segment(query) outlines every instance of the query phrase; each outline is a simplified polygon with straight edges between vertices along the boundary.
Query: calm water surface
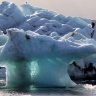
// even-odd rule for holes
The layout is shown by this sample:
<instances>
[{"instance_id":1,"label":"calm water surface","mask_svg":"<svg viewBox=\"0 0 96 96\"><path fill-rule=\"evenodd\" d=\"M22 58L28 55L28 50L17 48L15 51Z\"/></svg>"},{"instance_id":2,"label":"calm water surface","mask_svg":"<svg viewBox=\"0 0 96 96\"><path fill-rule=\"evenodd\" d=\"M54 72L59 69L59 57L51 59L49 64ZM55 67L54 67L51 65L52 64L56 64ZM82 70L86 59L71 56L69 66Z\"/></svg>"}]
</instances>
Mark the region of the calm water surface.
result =
<instances>
[{"instance_id":1,"label":"calm water surface","mask_svg":"<svg viewBox=\"0 0 96 96\"><path fill-rule=\"evenodd\" d=\"M10 88L1 88L0 91L0 96L36 96L40 95L41 96L62 96L60 95L65 96L96 96L96 86L94 86L86 84L86 85L83 86L79 85L81 86L78 85L77 87L73 88L31 88L27 89L23 87L18 89Z\"/></svg>"},{"instance_id":2,"label":"calm water surface","mask_svg":"<svg viewBox=\"0 0 96 96\"><path fill-rule=\"evenodd\" d=\"M88 85L89 84L83 85L77 85L76 87L72 88L34 88L32 85L31 87L25 86L17 88L12 88L2 87L5 86L6 82L6 78L5 77L7 76L3 77L2 78L2 79L0 78L0 87L1 85L0 90L0 96L39 96L37 95L42 96L96 96L96 86ZM5 72L4 70L3 75L1 74L0 76L5 76L4 75L4 71ZM2 71L0 72L2 73Z\"/></svg>"}]
</instances>

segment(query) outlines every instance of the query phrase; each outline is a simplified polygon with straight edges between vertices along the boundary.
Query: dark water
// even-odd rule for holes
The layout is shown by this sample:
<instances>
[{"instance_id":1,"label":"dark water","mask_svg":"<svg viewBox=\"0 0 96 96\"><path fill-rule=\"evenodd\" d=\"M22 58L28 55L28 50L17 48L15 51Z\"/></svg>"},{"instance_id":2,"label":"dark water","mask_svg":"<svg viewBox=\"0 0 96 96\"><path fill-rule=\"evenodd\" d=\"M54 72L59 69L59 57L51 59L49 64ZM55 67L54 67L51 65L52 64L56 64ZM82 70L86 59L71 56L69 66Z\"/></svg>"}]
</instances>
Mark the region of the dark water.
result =
<instances>
[{"instance_id":1,"label":"dark water","mask_svg":"<svg viewBox=\"0 0 96 96\"><path fill-rule=\"evenodd\" d=\"M77 86L73 88L37 88L29 87L31 88L26 87L16 88L18 89L14 88L1 88L0 91L0 96L39 96L37 95L44 96L61 96L59 95L66 96L96 96L96 90L95 86L89 85L85 84L87 85L81 86Z\"/></svg>"},{"instance_id":2,"label":"dark water","mask_svg":"<svg viewBox=\"0 0 96 96\"><path fill-rule=\"evenodd\" d=\"M36 88L32 86L22 86L17 88L13 88L5 87L6 81L5 79L0 79L0 87L1 85L0 90L0 96L96 96L96 86L88 85L89 84L81 85L77 85L76 87L72 88L62 88L64 87L60 88L61 87L57 88L59 87L55 88L57 87L49 88Z\"/></svg>"}]
</instances>

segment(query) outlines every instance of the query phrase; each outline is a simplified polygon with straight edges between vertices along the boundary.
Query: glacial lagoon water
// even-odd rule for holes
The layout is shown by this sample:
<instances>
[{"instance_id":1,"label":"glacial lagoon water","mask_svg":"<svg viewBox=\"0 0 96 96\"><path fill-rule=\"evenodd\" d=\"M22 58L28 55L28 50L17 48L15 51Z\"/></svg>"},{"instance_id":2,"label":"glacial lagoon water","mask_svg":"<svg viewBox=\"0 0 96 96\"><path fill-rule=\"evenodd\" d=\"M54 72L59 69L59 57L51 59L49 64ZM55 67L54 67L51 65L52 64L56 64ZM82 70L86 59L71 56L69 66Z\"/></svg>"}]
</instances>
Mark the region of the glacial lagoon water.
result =
<instances>
[{"instance_id":1,"label":"glacial lagoon water","mask_svg":"<svg viewBox=\"0 0 96 96\"><path fill-rule=\"evenodd\" d=\"M31 86L23 86L16 88L12 88L14 87L10 88L5 86L6 82L6 79L4 78L1 79L0 77L1 80L0 81L1 85L0 83L0 96L96 96L96 86L88 85L90 84L80 85L78 83L78 85L72 88L55 87L47 88L49 87L43 88L38 88Z\"/></svg>"},{"instance_id":2,"label":"glacial lagoon water","mask_svg":"<svg viewBox=\"0 0 96 96\"><path fill-rule=\"evenodd\" d=\"M11 88L5 87L6 81L6 71L3 67L3 69L0 69L0 96L39 96L37 95L44 96L95 96L96 94L96 88L95 84L94 86L87 84L83 85L79 85L79 84L73 88L66 88L60 87L62 88L58 87L54 87L48 88L49 87L43 88L38 88L31 86L23 86L16 88Z\"/></svg>"},{"instance_id":3,"label":"glacial lagoon water","mask_svg":"<svg viewBox=\"0 0 96 96\"><path fill-rule=\"evenodd\" d=\"M39 96L37 95L44 96L96 96L96 90L95 86L89 85L85 84L87 85L84 85L84 87L80 87L80 86L73 88L33 88L29 90L28 91L25 87L25 91L23 87L18 89L9 89L7 88L3 89L1 88L0 92L0 96Z\"/></svg>"}]
</instances>

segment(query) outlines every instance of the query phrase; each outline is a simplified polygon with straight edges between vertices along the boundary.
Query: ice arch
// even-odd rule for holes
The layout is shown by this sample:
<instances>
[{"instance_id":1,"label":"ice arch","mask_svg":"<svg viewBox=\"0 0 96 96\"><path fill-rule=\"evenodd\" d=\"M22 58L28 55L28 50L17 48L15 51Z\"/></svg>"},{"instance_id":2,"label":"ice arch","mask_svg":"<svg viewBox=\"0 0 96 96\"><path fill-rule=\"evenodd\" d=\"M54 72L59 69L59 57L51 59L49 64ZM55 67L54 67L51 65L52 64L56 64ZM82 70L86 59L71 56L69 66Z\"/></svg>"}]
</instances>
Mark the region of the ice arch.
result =
<instances>
[{"instance_id":1,"label":"ice arch","mask_svg":"<svg viewBox=\"0 0 96 96\"><path fill-rule=\"evenodd\" d=\"M6 66L7 70L7 86L20 86L25 84L26 85L34 85L40 87L62 86L71 87L76 85L70 78L67 71L69 63L70 62L73 60L76 60L81 59L96 53L96 48L95 44L96 42L94 40L86 38L82 34L80 35L78 34L76 35L82 38L81 43L79 40L73 39L75 38L74 36L70 36L64 39L65 38L61 38L61 40L56 40L48 36L42 35L40 35L31 31L32 32L28 31L24 32L24 30L16 29L8 29L7 31L8 35L8 39L5 45L2 49L0 53L0 59L1 65Z\"/></svg>"}]
</instances>

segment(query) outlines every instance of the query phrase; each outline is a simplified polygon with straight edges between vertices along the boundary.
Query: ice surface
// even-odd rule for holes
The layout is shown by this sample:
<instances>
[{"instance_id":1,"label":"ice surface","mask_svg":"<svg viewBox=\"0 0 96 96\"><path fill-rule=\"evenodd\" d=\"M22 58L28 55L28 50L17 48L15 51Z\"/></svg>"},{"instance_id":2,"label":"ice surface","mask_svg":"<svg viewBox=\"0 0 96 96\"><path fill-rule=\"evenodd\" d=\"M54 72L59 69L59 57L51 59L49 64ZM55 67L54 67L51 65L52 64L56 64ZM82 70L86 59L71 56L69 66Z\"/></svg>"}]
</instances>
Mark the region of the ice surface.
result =
<instances>
[{"instance_id":1,"label":"ice surface","mask_svg":"<svg viewBox=\"0 0 96 96\"><path fill-rule=\"evenodd\" d=\"M30 15L34 13L36 12L34 11L42 10L42 8L34 7L28 4L23 4L21 5L22 11L25 15Z\"/></svg>"},{"instance_id":2,"label":"ice surface","mask_svg":"<svg viewBox=\"0 0 96 96\"><path fill-rule=\"evenodd\" d=\"M4 45L7 41L8 37L4 35L0 35L0 46Z\"/></svg>"},{"instance_id":3,"label":"ice surface","mask_svg":"<svg viewBox=\"0 0 96 96\"><path fill-rule=\"evenodd\" d=\"M19 9L14 3L10 3L5 1L0 5L0 59L0 65L6 67L7 85L8 86L12 86L12 87L16 86L27 85L34 85L40 87L50 87L55 86L59 87L63 86L70 87L77 85L70 79L68 72L68 67L70 63L71 62L75 60L75 61L83 67L83 61L89 60L94 60L96 52L96 41L94 40L95 36L94 34L93 36L93 40L91 34L92 36L93 29L90 20L84 19L79 17L65 16L61 14L57 14L56 12L48 11L50 10L34 7L28 4L21 5L22 9ZM81 60L82 64L78 61ZM72 69L70 69L71 73Z\"/></svg>"},{"instance_id":4,"label":"ice surface","mask_svg":"<svg viewBox=\"0 0 96 96\"><path fill-rule=\"evenodd\" d=\"M4 2L4 4L1 4L2 14L0 17L2 19L0 19L3 24L1 25L0 29L2 30L7 29L11 27L15 27L18 28L26 30L24 31L31 30L37 32L37 33L49 35L53 32L51 31L58 32L58 33L61 37L62 34L62 36L70 32L72 32L76 30L76 28L80 28L80 29L84 30L85 27L91 26L91 24L90 20L83 19L78 17L65 16L61 14L58 14L56 13L45 9L34 7L28 4L25 4L21 5L22 9L21 11L14 3L8 3ZM42 28L46 27L47 27L45 32L42 32ZM91 30L91 28L88 29ZM27 11L24 10L26 9ZM44 26L44 27L40 27L43 26ZM5 6L6 4L6 8ZM25 13L25 17L24 15ZM13 11L14 10L16 11Z\"/></svg>"},{"instance_id":5,"label":"ice surface","mask_svg":"<svg viewBox=\"0 0 96 96\"><path fill-rule=\"evenodd\" d=\"M87 26L88 24L88 23L78 17L75 17L73 18L69 21L66 23L74 28L81 28L81 29Z\"/></svg>"},{"instance_id":6,"label":"ice surface","mask_svg":"<svg viewBox=\"0 0 96 96\"><path fill-rule=\"evenodd\" d=\"M23 14L17 6L13 3L9 3L5 1L0 5L1 14L0 15L0 30L4 30L3 31L7 29L8 28L16 26L20 23L24 21L23 20L24 15ZM11 22L10 23L10 21L11 21Z\"/></svg>"}]
</instances>

